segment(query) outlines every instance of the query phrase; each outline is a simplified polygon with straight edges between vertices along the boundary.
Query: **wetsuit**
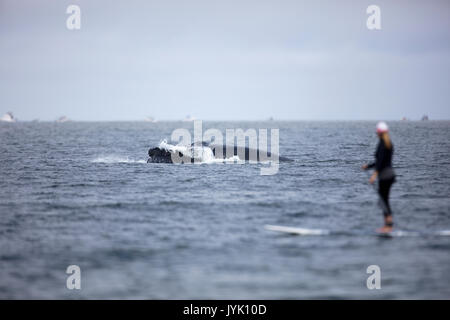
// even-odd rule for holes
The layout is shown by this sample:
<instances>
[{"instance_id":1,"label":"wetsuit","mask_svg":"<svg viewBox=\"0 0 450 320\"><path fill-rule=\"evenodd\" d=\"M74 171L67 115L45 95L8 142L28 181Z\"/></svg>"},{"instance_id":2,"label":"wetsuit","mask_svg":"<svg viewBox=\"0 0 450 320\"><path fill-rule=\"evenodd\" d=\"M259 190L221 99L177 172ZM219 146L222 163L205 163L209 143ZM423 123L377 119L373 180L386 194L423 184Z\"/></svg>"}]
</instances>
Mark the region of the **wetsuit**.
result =
<instances>
[{"instance_id":1,"label":"wetsuit","mask_svg":"<svg viewBox=\"0 0 450 320\"><path fill-rule=\"evenodd\" d=\"M395 175L394 171L392 167L393 145L391 143L391 148L387 148L383 139L381 137L375 153L375 162L369 164L367 168L375 168L378 173L378 177L379 187L378 192L380 196L381 200L381 206L385 217L391 216L392 214L389 202L389 197L390 189L392 185L395 181Z\"/></svg>"}]
</instances>

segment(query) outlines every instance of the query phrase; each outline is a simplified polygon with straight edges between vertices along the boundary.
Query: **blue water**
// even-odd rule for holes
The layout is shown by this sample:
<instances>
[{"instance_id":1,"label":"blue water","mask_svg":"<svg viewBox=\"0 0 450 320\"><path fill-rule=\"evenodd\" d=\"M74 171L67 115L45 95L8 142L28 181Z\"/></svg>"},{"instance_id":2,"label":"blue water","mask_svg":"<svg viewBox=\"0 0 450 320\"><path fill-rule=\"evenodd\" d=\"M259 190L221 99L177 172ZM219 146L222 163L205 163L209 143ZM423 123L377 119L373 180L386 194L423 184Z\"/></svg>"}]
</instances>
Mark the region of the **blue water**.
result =
<instances>
[{"instance_id":1,"label":"blue water","mask_svg":"<svg viewBox=\"0 0 450 320\"><path fill-rule=\"evenodd\" d=\"M377 141L373 122L204 122L204 129L213 128L280 128L280 154L296 161L282 164L277 175L260 176L261 164L198 164L190 165L146 164L147 150L171 135L172 130L182 127L192 129L192 123L171 122L149 123L139 122L95 123L70 122L66 123L0 123L0 298L61 298L65 299L94 298L156 298L179 299L215 298L296 299L321 298L358 299L450 298L450 237L424 236L396 237L389 239L374 236L373 231L383 223L374 188L368 185L368 174L360 170L361 164L372 159ZM450 230L450 121L390 122L395 149L394 162L398 179L392 190L392 205L396 226L402 230ZM360 234L301 237L264 230L266 224L337 230L357 230ZM81 267L81 290L67 290L65 268L73 264ZM368 290L366 267L375 264L381 268L381 290Z\"/></svg>"}]
</instances>

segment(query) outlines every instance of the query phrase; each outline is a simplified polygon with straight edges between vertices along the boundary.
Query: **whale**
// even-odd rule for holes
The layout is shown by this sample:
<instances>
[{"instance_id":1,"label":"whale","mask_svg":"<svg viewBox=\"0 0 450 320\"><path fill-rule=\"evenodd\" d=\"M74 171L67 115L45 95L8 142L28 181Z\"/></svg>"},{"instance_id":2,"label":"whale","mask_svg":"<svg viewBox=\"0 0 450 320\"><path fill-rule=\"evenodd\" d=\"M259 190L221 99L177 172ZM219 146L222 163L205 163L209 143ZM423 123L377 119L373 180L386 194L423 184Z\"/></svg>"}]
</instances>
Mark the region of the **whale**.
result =
<instances>
[{"instance_id":1,"label":"whale","mask_svg":"<svg viewBox=\"0 0 450 320\"><path fill-rule=\"evenodd\" d=\"M261 151L258 149L252 149L247 147L220 145L209 145L203 142L202 147L206 147L210 148L215 159L223 159L228 158L231 156L238 156L239 160L243 160L251 162L273 161L277 159L280 162L290 162L294 160L284 157L265 151ZM174 163L173 159L176 159L176 163L192 163L202 160L189 155L187 155L177 150L169 150L165 148L157 147L153 147L148 150L148 157L147 163Z\"/></svg>"}]
</instances>

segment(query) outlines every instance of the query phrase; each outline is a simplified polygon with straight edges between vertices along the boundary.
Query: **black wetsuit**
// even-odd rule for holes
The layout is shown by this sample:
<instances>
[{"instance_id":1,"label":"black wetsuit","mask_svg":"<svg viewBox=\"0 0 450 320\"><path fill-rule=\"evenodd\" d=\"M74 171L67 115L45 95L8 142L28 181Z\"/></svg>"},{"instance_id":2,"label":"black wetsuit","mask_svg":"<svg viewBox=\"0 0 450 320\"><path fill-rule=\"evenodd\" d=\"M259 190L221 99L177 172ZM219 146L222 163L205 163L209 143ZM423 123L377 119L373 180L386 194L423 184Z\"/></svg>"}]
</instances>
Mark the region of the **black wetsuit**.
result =
<instances>
[{"instance_id":1,"label":"black wetsuit","mask_svg":"<svg viewBox=\"0 0 450 320\"><path fill-rule=\"evenodd\" d=\"M381 198L381 204L383 211L385 217L393 215L392 214L389 202L389 197L390 189L392 185L395 181L395 174L392 168L393 145L391 143L391 148L387 148L385 144L383 139L381 137L375 153L375 162L368 165L368 169L374 167L378 173L379 189L378 191Z\"/></svg>"}]
</instances>

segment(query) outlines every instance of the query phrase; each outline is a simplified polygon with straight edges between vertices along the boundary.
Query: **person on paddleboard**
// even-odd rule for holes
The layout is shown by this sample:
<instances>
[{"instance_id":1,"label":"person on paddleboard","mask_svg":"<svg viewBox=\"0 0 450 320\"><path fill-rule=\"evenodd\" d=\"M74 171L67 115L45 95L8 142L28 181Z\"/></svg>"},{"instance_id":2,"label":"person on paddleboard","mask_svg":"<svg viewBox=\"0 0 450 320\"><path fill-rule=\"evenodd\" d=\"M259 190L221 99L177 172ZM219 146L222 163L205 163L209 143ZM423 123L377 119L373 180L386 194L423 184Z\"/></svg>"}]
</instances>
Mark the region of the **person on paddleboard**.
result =
<instances>
[{"instance_id":1,"label":"person on paddleboard","mask_svg":"<svg viewBox=\"0 0 450 320\"><path fill-rule=\"evenodd\" d=\"M391 232L393 227L393 221L389 198L390 190L392 185L395 181L395 174L392 167L393 145L389 135L389 130L387 124L384 122L379 122L376 127L376 132L379 138L379 142L375 154L375 162L369 164L365 164L361 167L365 170L375 168L374 172L371 176L369 181L372 185L378 177L379 186L378 191L380 197L380 201L384 217L384 226L376 231L384 233Z\"/></svg>"}]
</instances>

